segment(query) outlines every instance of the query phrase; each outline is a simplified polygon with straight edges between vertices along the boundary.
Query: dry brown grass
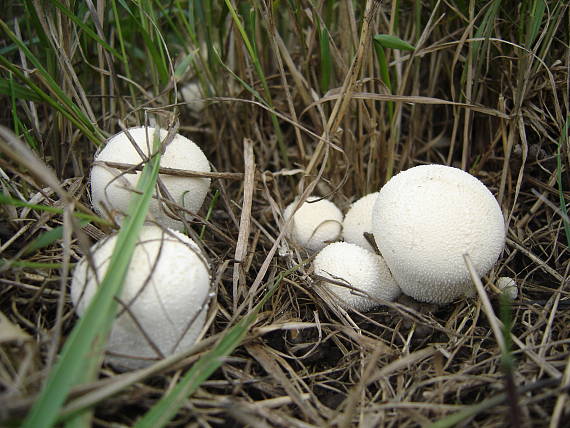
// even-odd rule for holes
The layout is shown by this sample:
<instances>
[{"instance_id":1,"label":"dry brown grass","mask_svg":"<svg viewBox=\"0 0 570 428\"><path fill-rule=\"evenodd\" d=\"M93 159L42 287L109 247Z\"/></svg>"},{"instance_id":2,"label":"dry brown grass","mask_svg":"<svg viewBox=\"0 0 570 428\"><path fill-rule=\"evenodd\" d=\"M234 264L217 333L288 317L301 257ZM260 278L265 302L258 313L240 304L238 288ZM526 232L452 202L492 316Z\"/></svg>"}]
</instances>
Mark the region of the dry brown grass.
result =
<instances>
[{"instance_id":1,"label":"dry brown grass","mask_svg":"<svg viewBox=\"0 0 570 428\"><path fill-rule=\"evenodd\" d=\"M171 426L315 426L420 427L480 403L484 404L463 419L459 426L506 426L518 413L524 426L564 426L570 412L567 390L570 381L569 248L560 207L557 166L560 160L563 188L570 189L568 136L561 138L569 112L569 12L566 4L559 20L541 23L541 34L550 35L549 50L542 51L545 41L524 48L519 36L525 17L515 13L511 26L503 15L492 22L490 40L473 39L486 7L464 13L450 2L430 2L421 9L423 27L416 28L412 5L402 4L398 24L388 2L370 10L370 19L363 25L362 7L339 1L331 41L333 72L329 94L319 90L319 44L315 21L325 2L304 2L300 20L289 11L290 26L304 24L303 31L279 34L270 11L260 4L258 28L260 54L274 108L262 106L222 68L205 111L196 115L182 103L172 104L172 88L156 94L150 81L141 83L133 98L116 98L110 83L121 79L101 55L91 70L102 85L79 92L71 74L62 69L58 79L105 134L116 132L119 120L128 125L140 123L142 111L160 121L160 110L178 114L181 131L202 146L215 169L212 191L193 227L197 231L206 224L203 244L210 260L216 297L211 303L205 339L183 360L143 376L95 405L95 426L131 425L232 325L250 311L276 275L301 263L298 270L284 279L242 344L185 404ZM460 166L480 178L498 198L508 225L506 249L492 272L483 279L492 307L484 307L478 297L439 307L404 299L364 314L342 311L312 277L308 254L283 239L281 210L297 196L315 193L331 199L345 211L352 201L383 186L389 173L427 162ZM0 353L0 424L26 413L75 319L65 288L68 281L66 269L1 265L0 273ZM21 116L41 144L36 154L57 174L59 185L46 183L50 175L8 155L0 158L2 191L23 200L55 207L89 205L87 178L94 147L69 121L42 103L18 103ZM64 223L63 215L2 204L0 252L2 259L62 264L66 257L75 263L85 250L74 237L68 247L61 241L26 255L22 249L44 232ZM499 311L498 291L493 283L501 275L515 278L521 290L512 307L513 390L509 391L498 344L488 318ZM417 46L412 55L393 51L389 59L400 83L390 95L381 81L369 37L392 30ZM226 59L235 74L262 93L263 89L235 27L224 41ZM104 365L98 382L73 391L71 399L94 394L128 379ZM78 46L65 44L61 51L71 67L81 58ZM281 153L270 113L276 113L284 138L287 161ZM82 229L94 241L111 229L92 224ZM1 106L0 121L12 127L10 106ZM220 196L208 221L204 216L215 190ZM387 121L387 101L394 101L394 120ZM65 25L49 21L59 33ZM210 73L202 50L205 77ZM570 193L566 190L561 195L567 206ZM481 51L473 56L477 41Z\"/></svg>"}]
</instances>

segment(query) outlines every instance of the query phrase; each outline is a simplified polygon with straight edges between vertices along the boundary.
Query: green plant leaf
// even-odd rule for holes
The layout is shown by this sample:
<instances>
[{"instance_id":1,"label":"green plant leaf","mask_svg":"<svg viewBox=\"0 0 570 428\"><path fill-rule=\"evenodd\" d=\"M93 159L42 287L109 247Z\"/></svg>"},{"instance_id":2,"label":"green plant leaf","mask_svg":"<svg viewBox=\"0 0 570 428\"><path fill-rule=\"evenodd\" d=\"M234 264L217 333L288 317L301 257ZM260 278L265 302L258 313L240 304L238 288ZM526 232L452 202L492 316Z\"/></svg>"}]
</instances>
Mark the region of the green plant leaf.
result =
<instances>
[{"instance_id":1,"label":"green plant leaf","mask_svg":"<svg viewBox=\"0 0 570 428\"><path fill-rule=\"evenodd\" d=\"M1 192L0 193L0 205L11 205L17 207L25 207L30 208L34 210L40 211L44 211L56 214L63 214L64 210L63 209L45 205L33 204L28 202L13 198ZM112 225L110 222L104 219L97 216L87 214L78 212L74 212L73 214L76 218L90 222L92 222L108 226Z\"/></svg>"},{"instance_id":2,"label":"green plant leaf","mask_svg":"<svg viewBox=\"0 0 570 428\"><path fill-rule=\"evenodd\" d=\"M24 255L27 255L35 251L48 246L55 242L63 237L64 226L58 226L48 231L43 233L27 245L26 246L23 252ZM80 225L81 227L85 226L91 222L85 220L81 220Z\"/></svg>"},{"instance_id":3,"label":"green plant leaf","mask_svg":"<svg viewBox=\"0 0 570 428\"><path fill-rule=\"evenodd\" d=\"M379 45L384 48L388 48L407 51L412 51L416 48L407 42L397 37L392 35L383 34L379 34L374 36L373 41Z\"/></svg>"}]
</instances>

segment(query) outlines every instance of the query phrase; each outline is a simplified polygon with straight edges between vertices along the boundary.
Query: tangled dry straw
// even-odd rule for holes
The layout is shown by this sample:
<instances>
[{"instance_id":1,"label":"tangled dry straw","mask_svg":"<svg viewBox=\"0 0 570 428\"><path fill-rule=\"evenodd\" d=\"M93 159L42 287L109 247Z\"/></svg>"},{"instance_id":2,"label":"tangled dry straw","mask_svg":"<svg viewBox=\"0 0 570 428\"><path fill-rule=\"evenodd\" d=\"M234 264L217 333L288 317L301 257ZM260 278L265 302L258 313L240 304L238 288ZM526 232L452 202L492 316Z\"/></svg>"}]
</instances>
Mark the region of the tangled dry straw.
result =
<instances>
[{"instance_id":1,"label":"tangled dry straw","mask_svg":"<svg viewBox=\"0 0 570 428\"><path fill-rule=\"evenodd\" d=\"M509 422L532 426L562 426L570 411L567 389L570 381L569 243L564 211L569 199L568 87L570 61L568 4L551 2L534 38L525 45L527 15L519 6L510 22L505 22L506 2L485 22L496 1L474 9L474 1L464 8L449 2L417 2L419 9L369 1L365 6L354 3L297 1L279 11L264 2L255 2L254 39L264 74L262 79L231 16L223 13L219 44L224 66L217 65L205 45L192 45L197 65L193 72L209 90L205 109L197 115L175 96L175 78L157 92L152 67L132 71L140 83L135 84L86 47L64 43L61 53L68 67L55 76L107 136L123 125L137 125L149 118L166 127L174 118L180 122L179 130L202 146L214 168L211 194L191 226L201 239L211 264L214 292L203 340L182 361L156 366L134 378L103 365L98 381L73 389L67 406L81 399L94 400L94 426L132 425L234 324L248 314L278 276L287 272L240 345L182 406L171 426L363 426L420 427L456 414L462 426L504 426ZM365 313L342 311L312 276L310 256L283 238L282 209L295 198L317 194L331 199L345 211L354 200L381 187L392 173L420 164L455 164L480 178L498 198L508 226L506 248L494 270L482 279L490 304L474 297L443 306L421 304L405 298ZM0 420L16 421L28 412L48 371L76 321L67 291L70 269L89 246L72 233L68 215L74 209L89 213L88 172L95 148L71 121L43 102L15 103L38 145L35 160L13 151L26 137L3 130L0 170L3 193L17 199L61 209L54 213L8 204L1 205L0 350ZM499 276L515 277L521 291L511 307L511 331L504 346L511 345L512 369L505 369L495 327L506 320L494 283ZM397 80L390 91L382 80L372 45L372 35L397 31L400 38L412 41L415 51L389 51L390 71ZM66 27L74 24L57 9L42 14L56 41L63 41ZM64 224L63 237L32 252L27 246L37 237ZM323 92L322 34L329 34L330 73L328 88ZM92 223L81 228L92 242L111 232L112 227ZM82 54L93 59L92 76L73 81ZM10 102L0 106L1 124L14 130ZM33 71L14 55L8 58L34 77ZM185 175L190 171L162 171Z\"/></svg>"}]
</instances>

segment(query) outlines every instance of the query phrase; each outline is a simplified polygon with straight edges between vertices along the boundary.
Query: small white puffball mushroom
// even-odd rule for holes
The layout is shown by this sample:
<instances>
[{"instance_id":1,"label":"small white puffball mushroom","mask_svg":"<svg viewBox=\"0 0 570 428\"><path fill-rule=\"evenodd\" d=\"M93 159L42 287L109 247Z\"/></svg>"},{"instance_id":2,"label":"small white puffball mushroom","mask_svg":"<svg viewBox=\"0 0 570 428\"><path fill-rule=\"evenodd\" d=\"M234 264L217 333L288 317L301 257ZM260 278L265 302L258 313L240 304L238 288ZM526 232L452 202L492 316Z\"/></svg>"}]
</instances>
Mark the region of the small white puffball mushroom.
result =
<instances>
[{"instance_id":1,"label":"small white puffball mushroom","mask_svg":"<svg viewBox=\"0 0 570 428\"><path fill-rule=\"evenodd\" d=\"M189 109L196 113L198 113L204 109L205 103L203 100L203 96L202 91L200 85L198 81L191 81L182 87L180 91L183 98L187 105Z\"/></svg>"},{"instance_id":2,"label":"small white puffball mushroom","mask_svg":"<svg viewBox=\"0 0 570 428\"><path fill-rule=\"evenodd\" d=\"M515 280L509 277L501 277L497 279L496 285L499 290L511 300L515 300L518 296L518 288Z\"/></svg>"},{"instance_id":3,"label":"small white puffball mushroom","mask_svg":"<svg viewBox=\"0 0 570 428\"><path fill-rule=\"evenodd\" d=\"M350 208L345 215L343 223L342 237L346 243L347 242L356 244L369 251L374 252L375 250L365 238L364 233L368 233L372 234L372 211L379 192L375 192L367 195L361 198L352 204Z\"/></svg>"},{"instance_id":4,"label":"small white puffball mushroom","mask_svg":"<svg viewBox=\"0 0 570 428\"><path fill-rule=\"evenodd\" d=\"M440 165L424 165L409 169L394 176L381 190L374 207L373 232L376 243L394 278L404 293L422 302L446 304L471 292L472 281L464 260L464 253L469 255L479 276L485 275L494 265L504 247L505 237L504 220L498 203L486 186L473 176L459 169Z\"/></svg>"},{"instance_id":5,"label":"small white puffball mushroom","mask_svg":"<svg viewBox=\"0 0 570 428\"><path fill-rule=\"evenodd\" d=\"M289 226L289 236L299 245L311 251L318 251L327 245L328 242L337 240L340 235L342 226L343 215L339 208L332 202L315 196L310 196L299 208L294 214L291 222ZM287 206L283 215L285 221L289 220L298 201L295 201Z\"/></svg>"},{"instance_id":6,"label":"small white puffball mushroom","mask_svg":"<svg viewBox=\"0 0 570 428\"><path fill-rule=\"evenodd\" d=\"M119 223L127 210L131 195L142 172L127 173L103 164L102 162L113 162L134 165L140 164L142 160L125 132L120 132L109 139L105 146L95 157L96 164L92 168L90 177L92 202L95 210L103 216L106 212L105 207L110 209ZM161 167L203 172L211 172L208 160L202 151L195 143L178 133L171 142L167 145L160 162ZM161 180L176 203L191 212L197 212L202 205L210 185L210 179L201 177L183 177L164 174L160 174ZM182 222L172 218L170 208L153 197L149 209L149 217L165 227L177 230L182 230L184 226ZM127 130L143 153L148 156L153 151L155 128L149 127L135 127ZM167 134L166 130L160 128L160 138L163 142Z\"/></svg>"},{"instance_id":7,"label":"small white puffball mushroom","mask_svg":"<svg viewBox=\"0 0 570 428\"><path fill-rule=\"evenodd\" d=\"M350 288L328 282L323 283L331 293L338 298L339 305L345 309L353 309L366 312L379 304L373 298L394 301L400 294L400 289L394 280L384 260L379 256L357 245L345 242L335 242L324 247L316 256L314 260L314 271L316 275L342 283L361 291L361 293Z\"/></svg>"},{"instance_id":8,"label":"small white puffball mushroom","mask_svg":"<svg viewBox=\"0 0 570 428\"><path fill-rule=\"evenodd\" d=\"M137 369L147 366L155 360L192 347L205 324L210 288L209 268L198 247L193 240L178 232L153 226L142 227L120 295L120 302L107 345L106 361L120 369ZM97 276L89 266L86 257L82 258L74 270L71 288L71 298L79 317L84 314L97 289L98 281L102 280L108 268L111 255L115 246L117 234L93 245L91 252Z\"/></svg>"}]
</instances>

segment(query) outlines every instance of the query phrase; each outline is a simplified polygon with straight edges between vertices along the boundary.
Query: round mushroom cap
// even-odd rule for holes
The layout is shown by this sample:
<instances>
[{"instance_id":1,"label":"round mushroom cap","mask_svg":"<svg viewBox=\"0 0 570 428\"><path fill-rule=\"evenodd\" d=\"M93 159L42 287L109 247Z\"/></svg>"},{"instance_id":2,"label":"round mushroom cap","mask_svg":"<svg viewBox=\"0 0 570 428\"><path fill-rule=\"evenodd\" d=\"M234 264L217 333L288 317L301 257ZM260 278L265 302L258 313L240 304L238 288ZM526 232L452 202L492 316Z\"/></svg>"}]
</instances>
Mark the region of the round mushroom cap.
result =
<instances>
[{"instance_id":1,"label":"round mushroom cap","mask_svg":"<svg viewBox=\"0 0 570 428\"><path fill-rule=\"evenodd\" d=\"M357 245L345 242L335 242L324 247L316 256L314 260L314 272L318 275L350 286L350 288L330 282L325 282L326 287L338 300L339 305L345 309L352 309L362 311L367 311L380 304L375 299L394 301L400 295L400 289L394 280L386 264L382 258L374 253L368 251ZM351 288L359 289L361 293Z\"/></svg>"},{"instance_id":2,"label":"round mushroom cap","mask_svg":"<svg viewBox=\"0 0 570 428\"><path fill-rule=\"evenodd\" d=\"M205 105L202 92L200 85L198 81L191 81L182 87L180 91L182 96L188 107L191 110L195 113L199 113L204 109Z\"/></svg>"},{"instance_id":3,"label":"round mushroom cap","mask_svg":"<svg viewBox=\"0 0 570 428\"><path fill-rule=\"evenodd\" d=\"M129 173L101 164L95 164L92 168L90 177L92 202L95 210L102 215L106 214L105 206L110 209L115 217L116 221L120 222L126 213L130 201L131 193L135 188L141 172ZM162 155L160 163L161 167L203 172L211 172L209 161L200 148L192 141L177 133ZM210 185L210 179L201 177L182 177L164 174L160 174L161 180L176 203L191 212L197 212L202 206ZM134 165L141 164L141 158L133 146L125 132L120 132L109 139L105 146L95 157L95 161L102 162L113 162ZM184 226L182 222L172 218L170 209L163 203L154 198L150 201L149 218L153 219L162 226L178 230L182 230ZM127 130L143 153L148 156L152 152L153 142L156 128L148 127L135 127ZM167 135L167 130L159 129L160 137L163 141Z\"/></svg>"},{"instance_id":4,"label":"round mushroom cap","mask_svg":"<svg viewBox=\"0 0 570 428\"><path fill-rule=\"evenodd\" d=\"M499 290L506 296L511 300L515 300L518 295L518 289L517 284L513 278L507 277L501 277L497 279L496 285Z\"/></svg>"},{"instance_id":5,"label":"round mushroom cap","mask_svg":"<svg viewBox=\"0 0 570 428\"><path fill-rule=\"evenodd\" d=\"M379 192L375 192L367 195L354 202L344 217L342 235L345 242L353 243L360 246L368 251L375 252L375 250L366 239L364 235L366 233L372 234L372 213L375 201L378 196Z\"/></svg>"},{"instance_id":6,"label":"round mushroom cap","mask_svg":"<svg viewBox=\"0 0 570 428\"><path fill-rule=\"evenodd\" d=\"M315 196L310 196L299 208L295 213L289 227L289 235L291 239L301 246L311 251L318 251L327 245L327 243L338 239L340 235L342 226L343 215L339 208L332 202ZM283 215L286 222L289 219L297 202L295 201L287 206Z\"/></svg>"},{"instance_id":7,"label":"round mushroom cap","mask_svg":"<svg viewBox=\"0 0 570 428\"><path fill-rule=\"evenodd\" d=\"M378 248L403 292L421 302L438 303L447 303L470 293L472 287L470 275L464 261L464 254L469 254L478 275L483 276L493 267L504 247L505 237L504 220L498 203L486 186L473 176L459 169L440 165L424 165L409 169L396 175L382 188L374 206L373 231Z\"/></svg>"},{"instance_id":8,"label":"round mushroom cap","mask_svg":"<svg viewBox=\"0 0 570 428\"><path fill-rule=\"evenodd\" d=\"M117 313L107 345L106 361L120 369L138 369L149 365L157 359L192 347L199 335L205 323L210 290L209 266L193 240L178 232L148 225L141 230L123 286ZM91 252L97 275L89 267L86 257L82 258L74 270L71 288L71 298L79 317L84 314L97 289L97 284L104 278L118 235L114 235L92 246Z\"/></svg>"}]
</instances>

